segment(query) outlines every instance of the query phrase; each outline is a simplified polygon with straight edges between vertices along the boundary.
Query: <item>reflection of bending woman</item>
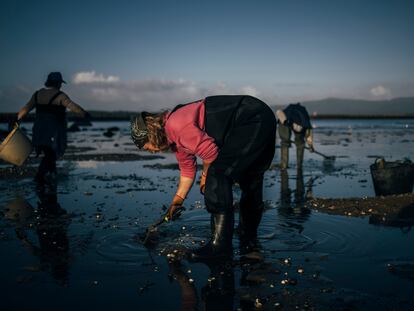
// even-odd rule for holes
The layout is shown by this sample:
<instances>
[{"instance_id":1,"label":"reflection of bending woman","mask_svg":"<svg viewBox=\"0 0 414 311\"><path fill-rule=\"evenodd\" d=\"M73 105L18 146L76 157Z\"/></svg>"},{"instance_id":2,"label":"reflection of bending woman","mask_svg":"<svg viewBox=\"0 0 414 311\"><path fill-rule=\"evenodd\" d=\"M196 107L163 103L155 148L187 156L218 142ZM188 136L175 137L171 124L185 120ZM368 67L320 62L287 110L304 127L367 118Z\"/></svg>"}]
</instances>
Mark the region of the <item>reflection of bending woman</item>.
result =
<instances>
[{"instance_id":1,"label":"reflection of bending woman","mask_svg":"<svg viewBox=\"0 0 414 311\"><path fill-rule=\"evenodd\" d=\"M197 310L198 299L197 296L196 289L193 283L183 270L180 261L174 261L169 263L170 273L178 283L180 287L181 291L181 311L193 311Z\"/></svg>"},{"instance_id":2,"label":"reflection of bending woman","mask_svg":"<svg viewBox=\"0 0 414 311\"><path fill-rule=\"evenodd\" d=\"M226 266L215 261L213 264L208 265L210 272L207 282L201 290L201 310L212 311L222 310L225 311L230 311L234 310L234 296L235 292L234 277L234 271L232 266ZM182 311L190 311L197 310L198 299L196 289L192 280L185 274L179 261L174 261L169 263L171 274L178 283L181 290L181 295Z\"/></svg>"}]
</instances>

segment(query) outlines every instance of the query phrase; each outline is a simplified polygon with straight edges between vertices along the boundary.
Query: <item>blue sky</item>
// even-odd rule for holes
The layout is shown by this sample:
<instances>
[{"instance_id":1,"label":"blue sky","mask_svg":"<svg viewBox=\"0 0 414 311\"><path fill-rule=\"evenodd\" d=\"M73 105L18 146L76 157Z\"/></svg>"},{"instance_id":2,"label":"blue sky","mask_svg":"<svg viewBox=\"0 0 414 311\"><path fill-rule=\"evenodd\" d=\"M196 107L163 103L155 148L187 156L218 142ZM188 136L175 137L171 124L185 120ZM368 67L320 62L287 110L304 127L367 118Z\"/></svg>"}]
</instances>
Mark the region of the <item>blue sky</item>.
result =
<instances>
[{"instance_id":1,"label":"blue sky","mask_svg":"<svg viewBox=\"0 0 414 311\"><path fill-rule=\"evenodd\" d=\"M0 37L1 41L0 68L0 111L17 111L37 88L41 87L49 71L61 71L69 83L64 88L71 98L88 109L131 110L166 108L207 95L245 93L258 96L271 104L285 104L289 102L334 97L377 99L414 95L414 1L329 0L217 1L35 1L3 0L0 5Z\"/></svg>"}]
</instances>

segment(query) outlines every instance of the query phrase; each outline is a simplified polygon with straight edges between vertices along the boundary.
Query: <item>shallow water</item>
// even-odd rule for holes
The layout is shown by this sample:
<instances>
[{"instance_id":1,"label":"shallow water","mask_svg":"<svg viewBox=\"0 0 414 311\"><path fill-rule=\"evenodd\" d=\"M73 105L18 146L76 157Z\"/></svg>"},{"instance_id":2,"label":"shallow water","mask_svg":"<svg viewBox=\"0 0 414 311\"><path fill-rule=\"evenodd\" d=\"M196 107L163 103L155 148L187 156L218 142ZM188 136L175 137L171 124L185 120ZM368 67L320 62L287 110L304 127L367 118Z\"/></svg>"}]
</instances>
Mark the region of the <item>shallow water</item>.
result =
<instances>
[{"instance_id":1,"label":"shallow water","mask_svg":"<svg viewBox=\"0 0 414 311\"><path fill-rule=\"evenodd\" d=\"M5 310L33 307L47 310L95 307L103 309L134 308L161 310L168 308L176 310L196 304L201 309L229 310L258 308L267 309L364 310L414 310L412 291L414 283L414 234L409 224L402 228L370 223L370 218L330 215L303 208L303 201L309 197L353 197L374 196L369 167L378 155L390 160L399 160L414 155L414 120L315 120L315 147L320 152L338 157L330 163L315 154L306 153L303 176L297 176L294 160L286 175L276 169L266 172L264 192L266 208L258 233L264 260L261 264L240 261L237 235L232 239L235 251L234 262L224 267L193 263L182 260L169 263L169 259L178 257L182 248L196 247L209 236L209 217L196 184L186 201L186 210L178 221L161 225L154 249L146 249L139 241L139 235L162 214L163 206L168 205L178 180L178 171L169 169L153 169L151 164L174 164L174 155L166 154L164 159L125 162L61 161L57 197L37 191L31 179L0 180L1 201L0 206L1 291L0 307ZM104 153L137 153L128 139L128 122L103 122L69 135L73 152ZM117 126L121 129L110 139L101 134L110 126ZM274 163L278 163L280 150L276 149ZM235 187L235 202L240 194L239 188ZM295 159L294 146L290 153L291 159ZM182 292L191 298L183 301Z\"/></svg>"}]
</instances>

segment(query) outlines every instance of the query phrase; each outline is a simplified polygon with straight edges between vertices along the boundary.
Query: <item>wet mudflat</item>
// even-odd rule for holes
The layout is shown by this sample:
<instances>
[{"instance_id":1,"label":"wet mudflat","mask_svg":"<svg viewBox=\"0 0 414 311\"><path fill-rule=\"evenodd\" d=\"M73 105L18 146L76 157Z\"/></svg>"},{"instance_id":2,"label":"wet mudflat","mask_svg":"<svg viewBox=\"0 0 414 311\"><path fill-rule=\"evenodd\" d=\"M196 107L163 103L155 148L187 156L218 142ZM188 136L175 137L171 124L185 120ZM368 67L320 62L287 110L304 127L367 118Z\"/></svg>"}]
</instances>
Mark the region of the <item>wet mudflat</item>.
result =
<instances>
[{"instance_id":1,"label":"wet mudflat","mask_svg":"<svg viewBox=\"0 0 414 311\"><path fill-rule=\"evenodd\" d=\"M178 179L178 172L173 154L163 154L162 158L137 151L128 138L128 122L102 122L69 134L70 144L64 159L59 162L59 181L56 191L38 191L32 181L36 159L31 159L27 167L20 171L11 170L7 165L0 164L0 257L1 269L0 308L4 310L21 309L25 307L71 310L78 308L164 310L197 309L223 310L413 310L414 306L412 291L414 284L414 246L412 194L379 200L375 195L369 169L377 156L383 156L388 160L401 160L414 154L414 120L316 120L315 147L324 154L337 156L335 161L325 161L319 155L306 153L303 174L298 174L293 159L287 172L281 173L276 166L266 173L264 191L266 210L259 231L260 252L244 258L239 254L237 233L233 238L234 256L233 261L220 264L191 263L182 258L184 250L202 245L208 238L210 226L202 197L195 186L185 203L186 210L178 221L161 225L150 249L144 247L139 240L147 227L159 218L173 195ZM236 224L238 215L236 203L241 191L235 186ZM274 163L280 161L277 148ZM293 146L289 157L295 158Z\"/></svg>"}]
</instances>

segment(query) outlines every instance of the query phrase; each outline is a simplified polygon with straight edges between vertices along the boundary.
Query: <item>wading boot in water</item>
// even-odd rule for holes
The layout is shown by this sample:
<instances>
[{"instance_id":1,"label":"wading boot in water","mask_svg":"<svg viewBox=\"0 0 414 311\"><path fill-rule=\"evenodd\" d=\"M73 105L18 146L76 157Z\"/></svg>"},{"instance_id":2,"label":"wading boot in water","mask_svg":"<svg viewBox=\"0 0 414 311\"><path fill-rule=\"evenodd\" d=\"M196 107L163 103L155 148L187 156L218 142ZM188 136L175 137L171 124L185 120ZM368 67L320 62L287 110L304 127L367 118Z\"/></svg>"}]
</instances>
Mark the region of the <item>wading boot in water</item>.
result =
<instances>
[{"instance_id":1,"label":"wading boot in water","mask_svg":"<svg viewBox=\"0 0 414 311\"><path fill-rule=\"evenodd\" d=\"M212 235L209 242L206 245L195 250L190 253L190 260L195 261L209 261L223 259L232 257L233 254L232 241L234 226L234 215L232 211L231 213L221 214L212 214L212 218L211 222L212 228Z\"/></svg>"},{"instance_id":2,"label":"wading boot in water","mask_svg":"<svg viewBox=\"0 0 414 311\"><path fill-rule=\"evenodd\" d=\"M300 145L296 147L297 163L297 170L302 169L303 162L304 156L304 145Z\"/></svg>"},{"instance_id":3,"label":"wading boot in water","mask_svg":"<svg viewBox=\"0 0 414 311\"><path fill-rule=\"evenodd\" d=\"M289 147L287 146L282 145L281 148L281 160L280 167L282 170L286 170L288 168L289 152Z\"/></svg>"}]
</instances>

